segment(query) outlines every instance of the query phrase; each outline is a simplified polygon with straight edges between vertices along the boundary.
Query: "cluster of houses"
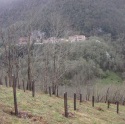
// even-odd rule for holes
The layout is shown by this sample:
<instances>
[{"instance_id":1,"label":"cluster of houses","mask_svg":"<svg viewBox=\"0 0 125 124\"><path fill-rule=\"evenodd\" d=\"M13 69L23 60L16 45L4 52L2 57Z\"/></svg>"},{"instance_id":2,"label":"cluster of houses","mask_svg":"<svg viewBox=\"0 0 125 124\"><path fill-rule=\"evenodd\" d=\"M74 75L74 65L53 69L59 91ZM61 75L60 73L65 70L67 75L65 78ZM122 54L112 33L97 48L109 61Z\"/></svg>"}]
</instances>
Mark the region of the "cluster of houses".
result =
<instances>
[{"instance_id":1,"label":"cluster of houses","mask_svg":"<svg viewBox=\"0 0 125 124\"><path fill-rule=\"evenodd\" d=\"M35 30L35 31L32 32L30 36L31 37L20 37L18 41L17 45L25 45L29 42L28 41L31 43L38 44L53 43L66 42L72 42L70 43L77 42L82 42L86 40L86 37L83 35L76 35L70 36L67 38L59 38L55 37L45 38L45 33L40 31Z\"/></svg>"}]
</instances>

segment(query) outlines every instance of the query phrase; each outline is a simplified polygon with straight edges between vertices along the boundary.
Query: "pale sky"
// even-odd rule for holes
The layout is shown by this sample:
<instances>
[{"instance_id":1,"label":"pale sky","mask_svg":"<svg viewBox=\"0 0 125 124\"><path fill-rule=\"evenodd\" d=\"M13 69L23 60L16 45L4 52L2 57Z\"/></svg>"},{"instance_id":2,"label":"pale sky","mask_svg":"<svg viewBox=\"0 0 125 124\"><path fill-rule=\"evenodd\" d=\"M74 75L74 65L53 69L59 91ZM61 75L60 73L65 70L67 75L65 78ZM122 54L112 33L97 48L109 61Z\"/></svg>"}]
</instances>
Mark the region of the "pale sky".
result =
<instances>
[{"instance_id":1,"label":"pale sky","mask_svg":"<svg viewBox=\"0 0 125 124\"><path fill-rule=\"evenodd\" d=\"M0 2L10 2L15 0L0 0Z\"/></svg>"},{"instance_id":2,"label":"pale sky","mask_svg":"<svg viewBox=\"0 0 125 124\"><path fill-rule=\"evenodd\" d=\"M18 1L16 0L0 0L0 3L8 3L14 1Z\"/></svg>"}]
</instances>

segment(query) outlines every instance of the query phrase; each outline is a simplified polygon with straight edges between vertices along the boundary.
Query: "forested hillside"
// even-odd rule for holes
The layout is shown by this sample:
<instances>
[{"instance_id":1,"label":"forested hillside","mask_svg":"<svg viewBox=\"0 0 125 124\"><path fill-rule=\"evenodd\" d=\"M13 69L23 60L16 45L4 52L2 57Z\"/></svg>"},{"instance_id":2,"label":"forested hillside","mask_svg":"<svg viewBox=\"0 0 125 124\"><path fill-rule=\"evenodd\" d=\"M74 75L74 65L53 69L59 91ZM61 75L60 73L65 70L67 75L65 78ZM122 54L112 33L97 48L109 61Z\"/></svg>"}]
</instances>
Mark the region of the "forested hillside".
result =
<instances>
[{"instance_id":1,"label":"forested hillside","mask_svg":"<svg viewBox=\"0 0 125 124\"><path fill-rule=\"evenodd\" d=\"M107 124L112 123L119 123L123 124L125 120L124 112L122 112L122 105L119 112L119 103L125 105L125 36L125 0L5 0L7 1L0 0L0 85L4 85L0 87L0 97L1 101L0 106L3 109L0 112L0 123L25 123L23 122L32 123L38 122L58 124L70 123L77 124L103 123ZM11 110L13 103L14 105L14 114L22 119L15 118L13 115L13 109ZM67 96L72 98L74 95L74 103L72 99L68 99L68 105L67 102ZM56 98L55 96L59 97L64 96L64 102L62 102L62 98ZM92 101L92 108L90 106L88 101ZM114 112L117 106L117 116ZM76 102L80 101L80 105L78 102L76 110ZM101 104L98 102L104 102L107 104ZM23 89L25 93L19 91ZM49 94L51 98L44 94ZM64 115L69 118L64 119ZM12 95L12 87L13 89L13 98ZM73 103L74 107L75 113L73 110ZM108 104L108 109L105 108ZM33 98L31 98L31 91ZM4 88L5 85L8 88ZM17 87L20 90L16 90ZM42 96L38 92L42 93ZM22 111L24 109L26 113ZM20 117L23 115L26 117Z\"/></svg>"},{"instance_id":2,"label":"forested hillside","mask_svg":"<svg viewBox=\"0 0 125 124\"><path fill-rule=\"evenodd\" d=\"M2 83L5 77L8 78L10 84L12 79L12 74L15 73L17 77L18 81L18 87L20 87L20 83L24 81L27 82L27 85L30 91L31 89L31 81L34 80L40 88L46 92L47 89L50 85L51 87L68 85L69 86L77 86L77 88L81 88L81 85L94 85L94 83L102 82L105 84L121 84L125 79L125 47L124 43L125 37L125 4L124 0L58 0L15 0L5 4L1 4L0 11L0 70L1 68L0 82ZM43 32L46 34L45 39L52 37L59 39L67 40L66 38L70 36L81 35L86 37L85 40L72 43L70 42L47 43L40 45L36 45L30 42L30 35L33 30ZM27 38L28 40L26 44L22 46L18 44L20 37ZM53 92L54 95L54 89Z\"/></svg>"},{"instance_id":3,"label":"forested hillside","mask_svg":"<svg viewBox=\"0 0 125 124\"><path fill-rule=\"evenodd\" d=\"M62 65L62 63L60 64L60 60L62 61L61 55L59 54L64 54L65 51L62 49L72 49L67 56L63 64L67 67L73 64L75 68L69 68L67 73L64 71L62 66L61 69L62 69L59 73L66 73L63 75L64 79L63 80L69 81L74 79L76 76L80 77L81 74L85 76L84 82L86 82L89 78L93 79L94 78L99 78L100 76L105 77L107 71L111 71L116 73L120 75L120 77L124 77L124 71L125 73L124 64L124 55L125 51L124 48L125 16L124 14L125 10L125 4L124 0L118 0L120 1L114 0L11 0L13 1L1 4L0 19L0 26L2 30L3 28L4 36L1 32L1 41L7 44L1 44L1 51L3 51L4 47L7 46L8 41L11 42L16 40L22 36L26 36L34 30L39 30L46 33L46 37L56 36L54 37L66 37L72 35L79 34L83 34L87 37L92 36L96 36L101 37L99 41L93 37L89 39L83 43L74 44L70 45L56 45L59 47L55 47L55 45L49 45L53 49L50 51L46 50L45 46L46 55L48 51L49 62L47 64L49 71L50 75L56 72L50 71L50 70ZM44 62L43 48L38 48L41 50L34 50L39 56L42 60L40 62ZM83 68L80 73L79 68L79 64L81 64L81 68ZM25 53L23 58L27 58L27 54ZM37 59L34 53L33 59ZM52 51L54 52L52 56L50 52ZM89 67L91 71L87 72ZM37 67L36 70L35 74L37 74ZM8 34L4 32L6 30ZM40 66L41 69L44 66ZM54 62L55 65L51 64ZM55 54L54 51L57 51ZM61 58L59 61L58 58Z\"/></svg>"},{"instance_id":4,"label":"forested hillside","mask_svg":"<svg viewBox=\"0 0 125 124\"><path fill-rule=\"evenodd\" d=\"M91 35L106 34L110 34L115 38L119 35L123 34L125 31L125 1L123 0L19 0L9 4L0 11L0 25L3 27L7 27L13 24L14 24L19 28L26 31L29 27L28 28L29 24L33 29L39 29L47 33L48 36L55 35L60 36L64 36L76 32L80 34L85 34L89 36ZM26 33L25 31L24 34Z\"/></svg>"}]
</instances>

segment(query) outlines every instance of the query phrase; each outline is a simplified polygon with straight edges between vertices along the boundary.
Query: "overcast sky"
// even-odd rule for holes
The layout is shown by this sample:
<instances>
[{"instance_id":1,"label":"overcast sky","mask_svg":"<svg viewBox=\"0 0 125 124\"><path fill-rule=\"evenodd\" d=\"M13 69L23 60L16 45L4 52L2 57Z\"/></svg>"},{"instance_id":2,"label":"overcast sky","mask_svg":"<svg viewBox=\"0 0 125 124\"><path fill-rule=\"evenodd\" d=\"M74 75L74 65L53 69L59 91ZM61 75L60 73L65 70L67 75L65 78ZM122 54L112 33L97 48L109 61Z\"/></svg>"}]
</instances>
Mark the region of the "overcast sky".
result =
<instances>
[{"instance_id":1,"label":"overcast sky","mask_svg":"<svg viewBox=\"0 0 125 124\"><path fill-rule=\"evenodd\" d=\"M0 3L8 3L14 1L19 1L17 0L0 0Z\"/></svg>"},{"instance_id":2,"label":"overcast sky","mask_svg":"<svg viewBox=\"0 0 125 124\"><path fill-rule=\"evenodd\" d=\"M10 2L15 0L0 0L0 2Z\"/></svg>"}]
</instances>

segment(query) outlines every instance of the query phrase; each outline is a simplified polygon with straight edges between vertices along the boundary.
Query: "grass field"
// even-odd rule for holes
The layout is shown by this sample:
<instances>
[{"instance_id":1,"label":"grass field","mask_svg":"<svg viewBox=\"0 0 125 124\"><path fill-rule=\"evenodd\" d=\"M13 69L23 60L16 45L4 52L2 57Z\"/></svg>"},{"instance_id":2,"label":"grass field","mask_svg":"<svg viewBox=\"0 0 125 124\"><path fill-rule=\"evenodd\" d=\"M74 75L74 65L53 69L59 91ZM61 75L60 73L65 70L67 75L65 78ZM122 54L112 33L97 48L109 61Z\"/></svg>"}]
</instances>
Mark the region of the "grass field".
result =
<instances>
[{"instance_id":1,"label":"grass field","mask_svg":"<svg viewBox=\"0 0 125 124\"><path fill-rule=\"evenodd\" d=\"M121 84L123 81L121 77L117 74L113 72L109 72L106 78L98 79L97 82L101 84L107 84L105 85L110 84Z\"/></svg>"},{"instance_id":2,"label":"grass field","mask_svg":"<svg viewBox=\"0 0 125 124\"><path fill-rule=\"evenodd\" d=\"M68 105L70 116L68 119L63 116L64 112L63 104L64 102L62 98L58 98L54 96L50 97L48 96L50 95L42 94L36 94L36 98L33 98L31 92L28 91L27 90L25 94L23 91L19 90L17 91L18 105L19 110L22 114L23 115L28 115L26 116L21 118L15 117L12 113L13 110L14 112L13 103L13 95L12 88L6 88L2 86L0 86L0 124L125 124L125 106L120 106L120 112L118 115L116 112L116 105L111 105L109 109L107 109L107 104L103 103L96 103L94 109L91 105L91 102L88 102L84 101L81 105L78 100L77 105L77 111L73 111L73 100L71 99L68 100Z\"/></svg>"}]
</instances>

